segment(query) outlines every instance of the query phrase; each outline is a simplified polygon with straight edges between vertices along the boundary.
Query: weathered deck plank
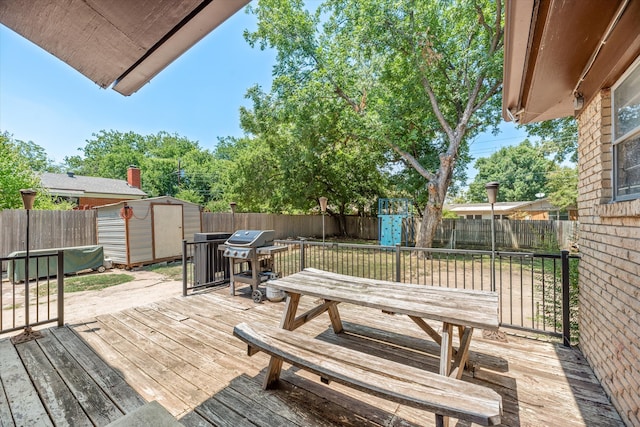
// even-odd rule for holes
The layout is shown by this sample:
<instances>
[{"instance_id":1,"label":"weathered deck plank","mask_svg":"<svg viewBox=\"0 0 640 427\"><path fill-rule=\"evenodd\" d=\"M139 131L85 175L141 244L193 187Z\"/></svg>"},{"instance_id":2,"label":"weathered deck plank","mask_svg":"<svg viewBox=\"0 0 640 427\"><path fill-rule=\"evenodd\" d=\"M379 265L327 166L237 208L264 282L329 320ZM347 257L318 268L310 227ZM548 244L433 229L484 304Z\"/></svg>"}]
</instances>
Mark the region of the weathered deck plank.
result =
<instances>
[{"instance_id":1,"label":"weathered deck plank","mask_svg":"<svg viewBox=\"0 0 640 427\"><path fill-rule=\"evenodd\" d=\"M12 344L9 339L0 340L0 380L2 381L10 411L2 411L3 417L3 424L6 419L7 424L14 423L17 425L44 426L53 426L53 425L39 396L31 381L28 373L19 356L17 351ZM10 412L10 418L4 418L6 412Z\"/></svg>"},{"instance_id":2,"label":"weathered deck plank","mask_svg":"<svg viewBox=\"0 0 640 427\"><path fill-rule=\"evenodd\" d=\"M69 352L48 332L43 338L36 341L55 369L73 394L78 400L83 410L88 416L94 425L105 425L120 418L123 413L113 402L109 396L95 383L91 377Z\"/></svg>"},{"instance_id":3,"label":"weathered deck plank","mask_svg":"<svg viewBox=\"0 0 640 427\"><path fill-rule=\"evenodd\" d=\"M71 423L50 405L56 398L59 403L83 387L95 387L97 395L103 391L118 410L127 413L148 401L156 400L185 425L196 427L227 426L231 427L283 425L300 426L433 426L433 414L394 403L333 383L329 386L320 383L315 375L284 365L280 389L264 392L261 387L269 357L261 353L247 358L245 344L231 335L234 325L243 322L260 322L278 327L284 304L273 303L254 304L246 293L231 298L226 289L185 297L178 297L103 316L64 328L45 331L45 340L17 345L19 351L6 339L0 340L0 425L47 425ZM463 380L491 387L503 397L503 424L508 426L557 425L558 420L570 427L598 425L619 427L623 425L579 351L552 344L509 335L506 342L486 340L477 330L471 346L470 358L475 369L473 376L465 372ZM346 333L337 335L332 332L328 316L323 314L300 328L306 335L437 373L439 350L412 321L405 317L377 313L372 309L343 305L340 311ZM70 390L52 398L40 398L29 375L47 382L55 369L47 368L47 362L63 371L80 367L86 372L60 375L53 390ZM302 298L301 307L312 307L313 299Z\"/></svg>"},{"instance_id":4,"label":"weathered deck plank","mask_svg":"<svg viewBox=\"0 0 640 427\"><path fill-rule=\"evenodd\" d=\"M111 345L112 343L104 340L101 336L96 333L98 327L97 322L94 320L86 323L73 325L72 330L92 348L107 364L120 372L127 383L133 387L141 396L144 400L149 401L156 400L166 408L176 407L180 406L179 401L170 389L157 382L143 371L131 368L127 369L121 369L128 366L121 363L124 358L122 354ZM143 383L145 387L135 387Z\"/></svg>"},{"instance_id":5,"label":"weathered deck plank","mask_svg":"<svg viewBox=\"0 0 640 427\"><path fill-rule=\"evenodd\" d=\"M110 396L114 403L122 412L126 414L142 406L146 403L134 389L125 381L123 377L116 372L108 365L72 331L67 328L53 328L49 330L55 338L59 341L84 369L91 378Z\"/></svg>"},{"instance_id":6,"label":"weathered deck plank","mask_svg":"<svg viewBox=\"0 0 640 427\"><path fill-rule=\"evenodd\" d=\"M40 397L44 403L51 418L55 419L56 423L74 426L89 426L93 425L91 421L74 395L41 349L36 341L31 341L17 347L20 356ZM46 336L38 341L50 339ZM103 419L103 422L108 423L110 419Z\"/></svg>"}]
</instances>

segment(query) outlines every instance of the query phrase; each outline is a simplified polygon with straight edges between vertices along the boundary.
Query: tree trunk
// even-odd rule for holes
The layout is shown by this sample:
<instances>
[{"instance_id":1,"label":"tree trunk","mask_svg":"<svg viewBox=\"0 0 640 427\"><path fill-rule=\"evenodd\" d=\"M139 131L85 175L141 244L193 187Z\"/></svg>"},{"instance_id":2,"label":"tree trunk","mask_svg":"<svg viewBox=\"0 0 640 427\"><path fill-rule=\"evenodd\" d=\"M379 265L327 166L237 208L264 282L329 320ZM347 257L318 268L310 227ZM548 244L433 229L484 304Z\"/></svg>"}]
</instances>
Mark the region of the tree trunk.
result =
<instances>
[{"instance_id":1,"label":"tree trunk","mask_svg":"<svg viewBox=\"0 0 640 427\"><path fill-rule=\"evenodd\" d=\"M428 248L432 248L436 232L442 218L443 205L444 195L441 195L437 184L430 182L428 185L429 200L423 214L420 230L415 247Z\"/></svg>"},{"instance_id":2,"label":"tree trunk","mask_svg":"<svg viewBox=\"0 0 640 427\"><path fill-rule=\"evenodd\" d=\"M343 213L341 213L337 216L340 234L340 235L344 237L348 237L347 233L346 220L346 215Z\"/></svg>"}]
</instances>

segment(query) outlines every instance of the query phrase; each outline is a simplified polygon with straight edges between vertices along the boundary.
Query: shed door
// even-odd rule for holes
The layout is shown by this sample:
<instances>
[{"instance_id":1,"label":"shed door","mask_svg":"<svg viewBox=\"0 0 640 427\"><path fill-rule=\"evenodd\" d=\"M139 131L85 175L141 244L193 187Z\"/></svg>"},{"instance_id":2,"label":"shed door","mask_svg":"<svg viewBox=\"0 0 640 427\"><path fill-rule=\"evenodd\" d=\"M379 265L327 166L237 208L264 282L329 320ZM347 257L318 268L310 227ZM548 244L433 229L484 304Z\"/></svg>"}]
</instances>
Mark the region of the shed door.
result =
<instances>
[{"instance_id":1,"label":"shed door","mask_svg":"<svg viewBox=\"0 0 640 427\"><path fill-rule=\"evenodd\" d=\"M183 224L182 205L153 205L153 228L154 258L158 259L181 256L183 235Z\"/></svg>"}]
</instances>

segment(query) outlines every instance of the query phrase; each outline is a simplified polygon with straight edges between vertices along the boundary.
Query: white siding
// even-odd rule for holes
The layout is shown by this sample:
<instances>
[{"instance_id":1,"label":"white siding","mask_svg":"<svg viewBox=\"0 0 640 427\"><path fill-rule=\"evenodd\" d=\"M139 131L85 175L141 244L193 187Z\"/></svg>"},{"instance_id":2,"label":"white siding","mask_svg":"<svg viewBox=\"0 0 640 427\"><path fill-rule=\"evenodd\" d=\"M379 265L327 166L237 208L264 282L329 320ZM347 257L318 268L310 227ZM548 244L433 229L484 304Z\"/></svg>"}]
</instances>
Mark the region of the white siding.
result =
<instances>
[{"instance_id":1,"label":"white siding","mask_svg":"<svg viewBox=\"0 0 640 427\"><path fill-rule=\"evenodd\" d=\"M113 260L115 264L131 265L149 264L154 262L153 251L153 243L152 204L171 204L183 206L182 226L184 231L184 238L192 242L194 233L202 231L200 206L167 196L154 198L127 201L126 204L132 208L133 214L127 225L128 240L125 231L125 222L120 216L120 210L125 204L121 203L98 208L98 244L103 245L105 255ZM127 260L127 249L129 254L129 260Z\"/></svg>"},{"instance_id":2,"label":"white siding","mask_svg":"<svg viewBox=\"0 0 640 427\"><path fill-rule=\"evenodd\" d=\"M116 264L127 264L127 256L126 258L127 249L125 235L125 223L124 219L120 217L120 209L123 205L116 205L99 209L97 213L97 240L98 244L103 246L105 258L109 258Z\"/></svg>"}]
</instances>

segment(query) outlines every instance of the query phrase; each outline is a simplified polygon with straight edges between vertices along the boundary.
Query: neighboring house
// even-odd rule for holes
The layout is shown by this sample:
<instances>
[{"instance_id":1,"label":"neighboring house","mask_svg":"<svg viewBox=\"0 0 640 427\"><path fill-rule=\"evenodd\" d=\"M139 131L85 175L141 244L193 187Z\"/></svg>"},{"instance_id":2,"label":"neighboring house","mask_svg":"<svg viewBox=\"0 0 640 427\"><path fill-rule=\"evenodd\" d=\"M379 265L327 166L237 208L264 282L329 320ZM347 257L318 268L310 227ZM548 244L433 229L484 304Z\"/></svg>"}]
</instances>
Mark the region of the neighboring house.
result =
<instances>
[{"instance_id":1,"label":"neighboring house","mask_svg":"<svg viewBox=\"0 0 640 427\"><path fill-rule=\"evenodd\" d=\"M535 201L511 202L499 202L494 204L494 214L496 219L540 220L577 220L577 209L571 209L562 211L550 204L547 198L543 198ZM452 212L465 219L491 219L491 205L488 203L471 203L467 204L448 204L445 209Z\"/></svg>"},{"instance_id":2,"label":"neighboring house","mask_svg":"<svg viewBox=\"0 0 640 427\"><path fill-rule=\"evenodd\" d=\"M140 169L131 166L128 171L128 181L123 180L75 175L72 171L65 174L47 173L41 173L41 184L51 195L74 203L78 209L90 209L97 206L115 203L126 200L139 199L146 197L146 193L140 189L141 182L140 177Z\"/></svg>"},{"instance_id":3,"label":"neighboring house","mask_svg":"<svg viewBox=\"0 0 640 427\"><path fill-rule=\"evenodd\" d=\"M579 126L578 147L578 205L581 227L580 239L579 302L580 348L626 424L640 426L640 231L640 0L568 0L564 1L538 0L507 0L505 22L505 52L503 102L503 117L521 124L575 115Z\"/></svg>"}]
</instances>

